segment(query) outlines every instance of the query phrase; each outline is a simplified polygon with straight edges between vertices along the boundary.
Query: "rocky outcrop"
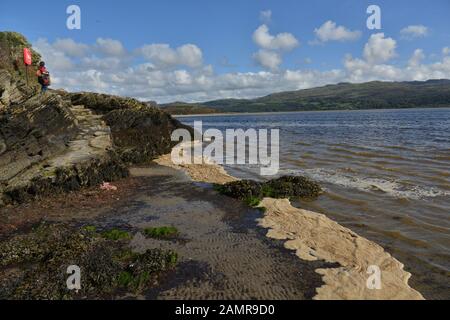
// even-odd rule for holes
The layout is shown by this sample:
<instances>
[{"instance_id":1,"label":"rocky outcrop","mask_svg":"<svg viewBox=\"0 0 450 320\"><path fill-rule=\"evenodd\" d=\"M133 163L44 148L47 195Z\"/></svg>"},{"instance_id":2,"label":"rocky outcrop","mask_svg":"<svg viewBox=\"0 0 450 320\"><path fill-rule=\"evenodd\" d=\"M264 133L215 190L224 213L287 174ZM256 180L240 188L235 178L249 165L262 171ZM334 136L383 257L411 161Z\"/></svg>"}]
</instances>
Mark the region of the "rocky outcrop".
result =
<instances>
[{"instance_id":1,"label":"rocky outcrop","mask_svg":"<svg viewBox=\"0 0 450 320\"><path fill-rule=\"evenodd\" d=\"M41 58L41 56L31 48L31 45L21 34L14 32L0 32L0 112L5 110L8 105L18 103L23 100L32 96L37 92L39 85L34 79L34 73ZM32 52L33 61L33 65L27 69L23 64L22 59L23 52L22 51L24 47L30 48ZM29 81L27 86L26 80L28 75Z\"/></svg>"},{"instance_id":2,"label":"rocky outcrop","mask_svg":"<svg viewBox=\"0 0 450 320\"><path fill-rule=\"evenodd\" d=\"M286 176L263 182L259 182L251 180L243 180L230 182L216 187L221 193L231 197L243 200L254 199L258 199L260 200L266 197L277 198L294 198L298 197L303 198L316 198L322 193L322 189L319 184L305 177L297 176Z\"/></svg>"},{"instance_id":3,"label":"rocky outcrop","mask_svg":"<svg viewBox=\"0 0 450 320\"><path fill-rule=\"evenodd\" d=\"M25 83L26 73L19 60L23 47L32 47L20 34L6 32L0 35L0 205L24 201L57 191L68 191L99 184L105 181L112 181L129 175L125 163L144 163L170 151L173 145L170 138L172 131L184 126L169 115L154 107L134 99L94 93L69 93L61 90L49 92L44 97L37 94L36 78L30 74L30 85ZM40 55L33 51L33 63L40 61ZM29 69L35 70L35 65Z\"/></svg>"},{"instance_id":4,"label":"rocky outcrop","mask_svg":"<svg viewBox=\"0 0 450 320\"><path fill-rule=\"evenodd\" d=\"M125 98L101 94L89 93L75 93L73 94L66 94L70 97L72 104L81 104L86 106L98 114L103 116L102 119L110 126L115 149L121 159L127 163L136 164L147 162L156 158L159 156L170 152L174 144L171 140L171 134L175 129L180 128L192 129L183 125L168 114L155 107L131 98Z\"/></svg>"},{"instance_id":5,"label":"rocky outcrop","mask_svg":"<svg viewBox=\"0 0 450 320\"><path fill-rule=\"evenodd\" d=\"M34 97L21 104L10 106L7 113L0 117L0 138L3 142L5 151L0 155L0 184L1 202L6 203L22 202L30 198L34 198L58 191L66 191L75 190L85 186L100 184L104 181L112 181L127 176L128 172L125 166L113 150L108 126L89 110L81 106L74 106L57 95L50 95L45 98Z\"/></svg>"}]
</instances>

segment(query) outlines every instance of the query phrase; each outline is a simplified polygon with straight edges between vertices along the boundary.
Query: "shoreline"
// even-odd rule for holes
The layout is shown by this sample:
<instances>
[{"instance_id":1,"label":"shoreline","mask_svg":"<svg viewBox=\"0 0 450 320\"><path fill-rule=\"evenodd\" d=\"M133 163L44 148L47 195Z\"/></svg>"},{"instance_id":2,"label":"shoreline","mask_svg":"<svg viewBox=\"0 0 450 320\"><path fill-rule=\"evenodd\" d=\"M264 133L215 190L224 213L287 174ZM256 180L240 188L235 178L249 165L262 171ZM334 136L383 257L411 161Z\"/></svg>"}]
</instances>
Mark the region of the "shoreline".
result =
<instances>
[{"instance_id":1,"label":"shoreline","mask_svg":"<svg viewBox=\"0 0 450 320\"><path fill-rule=\"evenodd\" d=\"M424 299L422 295L407 284L412 275L404 270L404 265L394 258L381 247L333 221L322 214L293 207L288 199L264 198L260 205L265 208L264 212L257 216L250 215L246 220L261 231L261 237L279 244L279 248L296 253L292 256L299 261L298 274L307 270L309 276L305 279L298 279L305 288L312 285L308 280L314 278L311 272L322 280L309 298L317 300L357 300L370 299L419 300ZM136 220L135 205L145 199L154 214L162 219L158 224L178 224L181 217L190 232L195 232L197 241L200 245L197 249L202 258L209 257L201 253L209 247L212 243L221 243L217 239L204 240L197 230L198 226L194 221L202 221L216 210L225 214L221 205L215 209L209 208L205 217L202 207L198 207L201 202L219 203L226 198L219 195L203 185L195 184L190 188L188 184L194 182L213 184L224 184L238 179L228 174L223 167L210 162L196 165L174 165L171 161L170 155L164 155L153 161L158 165L179 173L172 182L164 182L165 172L160 169L148 167L130 169L133 175L129 178L115 182L120 191L111 193L103 192L93 188L59 196L67 199L66 203L54 203L49 199L34 205L23 205L11 221L0 227L6 235L20 233L39 221L60 222L67 221L111 225L130 225L137 230L147 225L140 222L143 217ZM370 265L378 265L382 273L382 290L367 290L366 283L368 277L367 270ZM185 289L196 296L204 294L187 285L182 291L169 286L179 285L168 278L167 287L163 282L159 292L175 292L173 297L181 297ZM175 216L164 222L172 211L164 206L180 207L179 201L183 201L183 206L191 212L188 216ZM231 210L243 217L252 209L242 204ZM193 266L184 269L184 263L181 267L181 278L186 277L185 272L195 273L197 269ZM190 189L183 197L180 193L183 186L178 186L178 181L185 181L185 188ZM137 234L134 243L140 248L143 238ZM296 270L288 266L282 266L291 274ZM262 248L259 254L270 260L270 254L264 254ZM158 184L143 182L153 177ZM294 287L294 279L289 273L289 283ZM227 206L240 202L231 198ZM152 199L146 191L151 184ZM205 290L213 294L212 289L207 286ZM17 210L12 207L5 210L5 214L11 210ZM191 222L191 214L198 217ZM227 243L222 243L220 247L227 248ZM183 251L185 256L190 256L189 251ZM152 247L155 243L149 242L147 246ZM194 201L195 205L191 208L190 201ZM228 241L228 236L224 236L224 242ZM230 255L228 259L238 258ZM309 263L316 266L311 269ZM220 224L219 219L214 224ZM252 253L241 254L246 256Z\"/></svg>"},{"instance_id":2,"label":"shoreline","mask_svg":"<svg viewBox=\"0 0 450 320\"><path fill-rule=\"evenodd\" d=\"M177 118L203 117L213 117L228 116L251 115L260 115L283 114L311 113L334 112L379 112L390 111L413 110L429 110L433 109L435 110L446 109L450 109L450 105L449 107L432 107L428 108L424 107L413 108L398 108L376 109L357 109L335 110L315 110L293 111L284 111L262 112L241 112L219 113L193 114L171 114L172 117Z\"/></svg>"},{"instance_id":3,"label":"shoreline","mask_svg":"<svg viewBox=\"0 0 450 320\"><path fill-rule=\"evenodd\" d=\"M260 205L266 209L263 218L258 219L259 226L268 230L266 237L283 241L285 248L295 251L298 258L304 261L325 261L329 263L336 263L341 266L336 268L317 269L316 273L320 274L325 284L316 290L317 294L313 299L318 300L361 300L365 299L424 300L424 296L407 284L412 274L404 270L404 265L388 253L379 245L360 236L349 229L342 226L322 214L293 207L288 199L280 199L264 198ZM192 165L174 165L170 159L170 155L164 155L154 161L160 165L183 171L194 181L207 183L224 184L238 179L228 174L222 166L211 163ZM369 276L368 268L374 265L378 266L381 272L382 286L381 290L369 290L366 285Z\"/></svg>"},{"instance_id":4,"label":"shoreline","mask_svg":"<svg viewBox=\"0 0 450 320\"><path fill-rule=\"evenodd\" d=\"M261 211L247 206L239 200L229 198L202 184L194 182L182 171L155 164L136 167L130 167L130 177L113 183L119 188L115 191L83 190L57 195L52 198L11 209L16 211L19 216L15 221L16 228L11 228L3 241L14 241L20 249L23 237L38 237L41 226L67 227L75 233L85 230L95 230L100 237L107 230L118 230L128 235L127 246L134 254L143 255L149 250L160 250L177 253L177 265L162 273L143 290L138 292L127 290L114 291L107 299L196 300L311 300L317 288L323 284L321 276L314 271L318 268L328 267L328 263L302 261L285 248L282 241L271 240L266 237L264 231L254 222L263 215ZM145 228L172 226L178 230L178 234L172 238L153 238L146 235ZM20 271L28 274L33 271L24 263L11 266L7 265L6 272L0 272L2 280L7 280L16 265ZM10 284L5 288L0 287L0 294L7 298L14 296L5 294L4 289L13 289L13 283L6 281ZM98 256L99 263L109 263L102 256ZM50 245L43 237L39 243L44 246ZM104 299L107 297L93 295L93 299ZM39 294L39 288L29 284L36 290L34 294ZM108 243L114 247L123 242ZM41 295L30 295L31 300ZM32 216L22 215L28 211ZM47 272L46 263L42 269ZM39 276L44 272L39 272L35 275ZM59 233L49 233L55 236Z\"/></svg>"}]
</instances>

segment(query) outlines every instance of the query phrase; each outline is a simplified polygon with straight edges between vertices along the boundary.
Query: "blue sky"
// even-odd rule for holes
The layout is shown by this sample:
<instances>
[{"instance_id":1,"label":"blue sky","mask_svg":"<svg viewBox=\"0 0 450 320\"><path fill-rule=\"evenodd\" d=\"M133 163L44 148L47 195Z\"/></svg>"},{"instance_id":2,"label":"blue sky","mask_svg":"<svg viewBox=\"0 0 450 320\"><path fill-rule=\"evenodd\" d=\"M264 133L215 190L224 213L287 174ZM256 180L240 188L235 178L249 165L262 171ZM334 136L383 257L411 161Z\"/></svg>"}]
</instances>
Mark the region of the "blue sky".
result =
<instances>
[{"instance_id":1,"label":"blue sky","mask_svg":"<svg viewBox=\"0 0 450 320\"><path fill-rule=\"evenodd\" d=\"M362 82L372 80L423 80L436 77L450 77L450 60L447 66L446 48L450 47L450 0L418 1L363 1L359 0L327 1L270 0L224 1L209 0L119 1L94 0L84 1L19 1L1 0L0 5L0 30L13 30L23 33L44 56L55 79L54 84L70 90L88 90L130 95L143 99L152 99L164 102L175 100L197 101L227 97L252 97L278 91L298 89L342 81ZM382 30L368 30L366 26L366 9L371 4L379 5L382 13ZM76 3L81 9L82 30L67 30L66 25L66 7ZM172 53L187 44L195 46L200 52L190 50L202 63L185 63L196 57L186 56L175 58L168 64L159 54ZM105 41L98 43L99 38L123 46L123 54L110 54L105 50L100 50L102 45L110 47ZM83 48L83 57L72 52L69 47L56 42L69 39ZM165 44L173 51L157 51L161 47L152 47L144 53L138 53L145 45ZM325 31L324 41L320 41L317 31L329 20L331 29ZM341 26L344 30L343 38L329 36L338 33ZM110 62L111 68L100 66L99 60ZM392 53L383 57L383 45ZM257 29L262 37L260 41L254 39ZM289 34L278 42L277 37L280 33ZM265 44L266 35L276 40ZM415 53L419 62L410 62ZM364 54L367 44L371 53ZM271 13L262 17L262 11ZM266 30L258 29L265 24ZM371 39L375 34L384 34Z\"/></svg>"}]
</instances>

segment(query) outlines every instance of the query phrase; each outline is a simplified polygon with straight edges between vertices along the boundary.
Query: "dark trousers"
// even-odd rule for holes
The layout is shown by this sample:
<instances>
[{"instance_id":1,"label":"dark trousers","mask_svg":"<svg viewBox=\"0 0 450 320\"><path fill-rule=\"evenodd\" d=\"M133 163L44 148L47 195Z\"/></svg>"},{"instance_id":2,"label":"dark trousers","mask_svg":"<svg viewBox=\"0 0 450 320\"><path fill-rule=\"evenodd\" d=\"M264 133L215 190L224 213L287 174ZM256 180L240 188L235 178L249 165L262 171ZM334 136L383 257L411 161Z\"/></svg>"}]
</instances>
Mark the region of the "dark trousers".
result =
<instances>
[{"instance_id":1,"label":"dark trousers","mask_svg":"<svg viewBox=\"0 0 450 320\"><path fill-rule=\"evenodd\" d=\"M48 86L41 84L41 94L43 94L47 91L48 87Z\"/></svg>"}]
</instances>

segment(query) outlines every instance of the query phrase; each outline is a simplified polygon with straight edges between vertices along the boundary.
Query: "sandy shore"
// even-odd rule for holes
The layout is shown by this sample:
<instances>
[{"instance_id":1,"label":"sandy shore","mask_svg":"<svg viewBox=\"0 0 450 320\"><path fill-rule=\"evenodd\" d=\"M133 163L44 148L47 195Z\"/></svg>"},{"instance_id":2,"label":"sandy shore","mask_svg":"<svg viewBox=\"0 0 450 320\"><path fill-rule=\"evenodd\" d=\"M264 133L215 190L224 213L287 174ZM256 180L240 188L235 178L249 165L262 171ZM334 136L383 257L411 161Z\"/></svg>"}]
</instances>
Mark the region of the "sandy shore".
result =
<instances>
[{"instance_id":1,"label":"sandy shore","mask_svg":"<svg viewBox=\"0 0 450 320\"><path fill-rule=\"evenodd\" d=\"M259 220L259 225L268 229L267 237L285 241L285 247L296 251L296 255L301 259L308 261L321 260L331 263L338 263L340 267L315 270L321 275L325 284L316 290L315 300L331 299L359 300L368 299L376 299L419 300L424 299L422 295L407 284L411 274L404 270L404 265L389 254L380 246L362 237L321 214L293 207L288 199L277 199L267 198L262 201L261 206L267 208L264 217ZM238 179L227 174L223 167L210 163L191 165L190 164L176 165L172 163L170 155L165 155L156 160L158 164L181 170L187 173L193 181L222 184ZM368 289L367 281L371 275L367 273L369 266L377 266L381 272L381 289Z\"/></svg>"}]
</instances>

